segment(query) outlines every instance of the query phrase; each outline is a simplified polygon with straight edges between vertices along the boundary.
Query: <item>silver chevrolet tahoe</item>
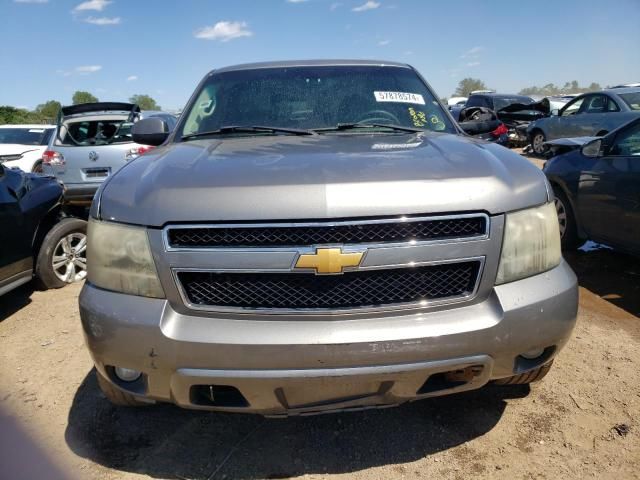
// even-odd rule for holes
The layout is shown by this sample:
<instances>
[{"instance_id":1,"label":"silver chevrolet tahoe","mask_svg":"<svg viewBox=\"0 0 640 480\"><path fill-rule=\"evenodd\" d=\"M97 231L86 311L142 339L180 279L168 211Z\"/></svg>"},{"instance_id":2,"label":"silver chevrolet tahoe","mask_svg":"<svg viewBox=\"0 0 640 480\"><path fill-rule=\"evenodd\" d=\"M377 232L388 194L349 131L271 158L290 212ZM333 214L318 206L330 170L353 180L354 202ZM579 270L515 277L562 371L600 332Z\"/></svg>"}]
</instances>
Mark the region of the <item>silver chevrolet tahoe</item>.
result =
<instances>
[{"instance_id":1,"label":"silver chevrolet tahoe","mask_svg":"<svg viewBox=\"0 0 640 480\"><path fill-rule=\"evenodd\" d=\"M88 276L79 301L86 342L94 360L100 386L110 401L125 406L169 401L185 408L280 415L295 415L378 407L479 388L490 382L501 384L528 383L543 377L570 336L576 320L578 295L575 275L562 258L553 194L541 171L520 156L500 146L465 136L416 69L404 64L368 61L302 61L242 65L212 71L202 80L172 133L161 118L144 119L133 126L134 142L161 146L128 163L103 183L92 204L88 234Z\"/></svg>"}]
</instances>

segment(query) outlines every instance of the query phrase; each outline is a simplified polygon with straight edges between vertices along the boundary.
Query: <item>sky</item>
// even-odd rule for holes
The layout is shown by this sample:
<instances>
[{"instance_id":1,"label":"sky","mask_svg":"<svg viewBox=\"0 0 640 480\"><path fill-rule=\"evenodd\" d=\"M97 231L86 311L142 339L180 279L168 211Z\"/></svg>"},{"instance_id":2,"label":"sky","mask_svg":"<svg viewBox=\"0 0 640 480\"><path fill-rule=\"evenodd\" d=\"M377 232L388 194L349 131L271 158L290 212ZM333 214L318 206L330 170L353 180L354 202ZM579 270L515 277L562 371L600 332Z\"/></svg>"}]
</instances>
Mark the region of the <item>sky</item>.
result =
<instances>
[{"instance_id":1,"label":"sky","mask_svg":"<svg viewBox=\"0 0 640 480\"><path fill-rule=\"evenodd\" d=\"M234 64L259 61L320 58L355 58L389 60L409 63L422 73L441 98L451 96L462 77L481 78L491 89L510 94L528 86L579 80L580 85L598 81L602 86L640 81L640 0L568 0L515 2L504 0L481 1L375 0L0 0L0 104L31 108L52 98L68 105L75 90L88 90L101 100L122 101L137 93L152 95L164 109L181 109L203 76L212 69Z\"/></svg>"}]
</instances>

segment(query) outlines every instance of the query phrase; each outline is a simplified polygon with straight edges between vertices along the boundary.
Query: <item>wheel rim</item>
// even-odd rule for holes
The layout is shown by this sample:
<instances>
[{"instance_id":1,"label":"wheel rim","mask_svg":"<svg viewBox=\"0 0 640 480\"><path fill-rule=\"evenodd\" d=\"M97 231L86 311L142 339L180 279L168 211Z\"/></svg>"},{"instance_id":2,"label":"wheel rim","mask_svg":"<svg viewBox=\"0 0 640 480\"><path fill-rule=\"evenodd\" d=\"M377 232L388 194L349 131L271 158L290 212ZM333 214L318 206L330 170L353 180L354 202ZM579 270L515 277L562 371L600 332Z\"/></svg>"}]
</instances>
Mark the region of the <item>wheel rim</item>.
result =
<instances>
[{"instance_id":1,"label":"wheel rim","mask_svg":"<svg viewBox=\"0 0 640 480\"><path fill-rule=\"evenodd\" d=\"M557 213L560 233L561 238L565 238L564 237L567 227L567 211L562 201L557 198L555 200L555 205Z\"/></svg>"},{"instance_id":2,"label":"wheel rim","mask_svg":"<svg viewBox=\"0 0 640 480\"><path fill-rule=\"evenodd\" d=\"M86 234L75 232L68 235L60 239L55 248L52 259L52 268L57 278L66 283L73 283L83 280L86 276Z\"/></svg>"},{"instance_id":3,"label":"wheel rim","mask_svg":"<svg viewBox=\"0 0 640 480\"><path fill-rule=\"evenodd\" d=\"M533 137L532 146L533 150L537 153L542 153L542 145L544 142L544 135L539 133Z\"/></svg>"}]
</instances>

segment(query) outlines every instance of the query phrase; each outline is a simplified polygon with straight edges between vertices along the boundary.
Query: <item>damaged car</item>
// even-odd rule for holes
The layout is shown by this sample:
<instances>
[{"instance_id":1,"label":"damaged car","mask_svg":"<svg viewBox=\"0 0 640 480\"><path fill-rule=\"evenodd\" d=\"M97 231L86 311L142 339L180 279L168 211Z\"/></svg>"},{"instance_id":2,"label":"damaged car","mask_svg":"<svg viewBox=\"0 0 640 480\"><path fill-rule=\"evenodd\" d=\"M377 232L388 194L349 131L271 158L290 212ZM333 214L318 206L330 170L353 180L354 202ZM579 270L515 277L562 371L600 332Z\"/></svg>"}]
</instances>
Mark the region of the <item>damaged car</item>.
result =
<instances>
[{"instance_id":1,"label":"damaged car","mask_svg":"<svg viewBox=\"0 0 640 480\"><path fill-rule=\"evenodd\" d=\"M555 200L563 248L568 249L577 248L587 240L592 240L631 254L640 255L640 117L602 137L583 137L550 141L545 145L556 155L546 163L543 169L555 193Z\"/></svg>"},{"instance_id":2,"label":"damaged car","mask_svg":"<svg viewBox=\"0 0 640 480\"><path fill-rule=\"evenodd\" d=\"M593 136L603 136L640 115L640 88L632 87L611 89L579 95L558 111L554 111L551 115L532 122L526 129L526 134L530 142L533 153L540 156L544 155L546 150L545 142L562 138Z\"/></svg>"},{"instance_id":3,"label":"damaged car","mask_svg":"<svg viewBox=\"0 0 640 480\"><path fill-rule=\"evenodd\" d=\"M0 295L28 282L35 277L39 287L44 289L59 288L71 283L83 280L86 275L86 222L66 215L62 207L63 188L53 177L25 172L0 165Z\"/></svg>"}]
</instances>

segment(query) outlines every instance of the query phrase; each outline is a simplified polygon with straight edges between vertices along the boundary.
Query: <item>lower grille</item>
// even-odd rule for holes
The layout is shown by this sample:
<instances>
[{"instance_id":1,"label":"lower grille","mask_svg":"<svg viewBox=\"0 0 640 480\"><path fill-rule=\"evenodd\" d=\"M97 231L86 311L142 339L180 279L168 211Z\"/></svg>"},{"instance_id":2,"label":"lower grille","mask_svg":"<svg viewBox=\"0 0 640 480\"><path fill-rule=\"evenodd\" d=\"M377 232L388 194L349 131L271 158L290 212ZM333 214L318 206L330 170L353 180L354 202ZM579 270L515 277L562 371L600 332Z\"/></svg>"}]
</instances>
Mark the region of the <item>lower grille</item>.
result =
<instances>
[{"instance_id":1,"label":"lower grille","mask_svg":"<svg viewBox=\"0 0 640 480\"><path fill-rule=\"evenodd\" d=\"M466 262L397 269L347 272L341 275L318 275L303 273L243 273L179 272L178 279L190 304L195 306L248 308L253 309L327 309L384 306L467 296L474 292L481 263L475 260Z\"/></svg>"}]
</instances>

